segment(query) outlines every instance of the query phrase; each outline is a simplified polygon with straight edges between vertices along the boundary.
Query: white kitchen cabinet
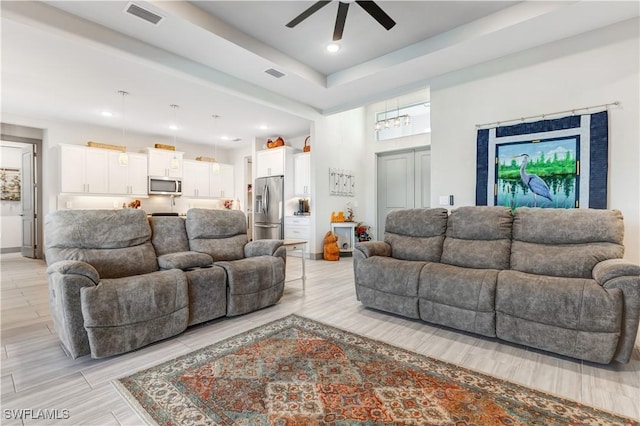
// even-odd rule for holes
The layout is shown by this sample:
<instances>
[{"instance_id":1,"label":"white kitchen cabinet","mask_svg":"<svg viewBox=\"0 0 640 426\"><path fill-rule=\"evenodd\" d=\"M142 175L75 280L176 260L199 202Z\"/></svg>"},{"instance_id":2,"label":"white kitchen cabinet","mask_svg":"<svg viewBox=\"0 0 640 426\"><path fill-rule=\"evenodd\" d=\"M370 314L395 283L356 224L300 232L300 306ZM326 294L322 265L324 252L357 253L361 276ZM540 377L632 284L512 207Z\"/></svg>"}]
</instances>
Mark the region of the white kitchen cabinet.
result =
<instances>
[{"instance_id":1,"label":"white kitchen cabinet","mask_svg":"<svg viewBox=\"0 0 640 426\"><path fill-rule=\"evenodd\" d=\"M67 193L92 194L106 194L108 191L108 164L110 151L96 148L85 147L78 145L60 145L60 193Z\"/></svg>"},{"instance_id":2,"label":"white kitchen cabinet","mask_svg":"<svg viewBox=\"0 0 640 426\"><path fill-rule=\"evenodd\" d=\"M257 151L256 156L257 165L256 166L256 177L263 177L283 175L287 175L293 172L293 161L294 149L287 146Z\"/></svg>"},{"instance_id":3,"label":"white kitchen cabinet","mask_svg":"<svg viewBox=\"0 0 640 426\"><path fill-rule=\"evenodd\" d=\"M143 154L132 153L110 152L108 163L108 194L124 195L143 196L148 196L147 185L148 180L147 165L147 156Z\"/></svg>"},{"instance_id":4,"label":"white kitchen cabinet","mask_svg":"<svg viewBox=\"0 0 640 426\"><path fill-rule=\"evenodd\" d=\"M160 177L170 177L183 178L183 157L184 153L180 152L153 148L147 148L148 154L148 172L149 176Z\"/></svg>"},{"instance_id":5,"label":"white kitchen cabinet","mask_svg":"<svg viewBox=\"0 0 640 426\"><path fill-rule=\"evenodd\" d=\"M294 154L294 191L296 196L310 196L310 153L305 153Z\"/></svg>"},{"instance_id":6,"label":"white kitchen cabinet","mask_svg":"<svg viewBox=\"0 0 640 426\"><path fill-rule=\"evenodd\" d=\"M188 197L211 198L219 198L234 199L234 165L207 162L190 160L184 160L183 196Z\"/></svg>"},{"instance_id":7,"label":"white kitchen cabinet","mask_svg":"<svg viewBox=\"0 0 640 426\"><path fill-rule=\"evenodd\" d=\"M232 165L219 163L219 170L214 170L212 166L210 183L211 195L214 198L234 199L234 166Z\"/></svg>"},{"instance_id":8,"label":"white kitchen cabinet","mask_svg":"<svg viewBox=\"0 0 640 426\"><path fill-rule=\"evenodd\" d=\"M184 197L210 197L210 163L192 160L184 160L183 163L184 171L182 191Z\"/></svg>"},{"instance_id":9,"label":"white kitchen cabinet","mask_svg":"<svg viewBox=\"0 0 640 426\"><path fill-rule=\"evenodd\" d=\"M304 216L286 216L285 219L284 239L302 240L309 241L311 236L311 220L310 216Z\"/></svg>"}]
</instances>

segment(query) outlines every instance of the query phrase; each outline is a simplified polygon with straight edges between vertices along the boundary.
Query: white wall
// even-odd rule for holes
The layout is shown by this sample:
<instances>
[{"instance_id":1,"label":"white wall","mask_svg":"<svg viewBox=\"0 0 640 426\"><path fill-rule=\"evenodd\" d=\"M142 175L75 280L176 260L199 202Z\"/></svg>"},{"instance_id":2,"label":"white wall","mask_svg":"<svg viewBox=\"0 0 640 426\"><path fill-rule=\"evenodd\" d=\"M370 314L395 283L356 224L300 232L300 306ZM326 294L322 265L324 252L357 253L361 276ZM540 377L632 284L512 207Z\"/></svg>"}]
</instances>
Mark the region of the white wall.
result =
<instances>
[{"instance_id":1,"label":"white wall","mask_svg":"<svg viewBox=\"0 0 640 426\"><path fill-rule=\"evenodd\" d=\"M432 126L432 205L436 205L438 194L454 194L458 205L475 205L476 135L476 124L499 121L619 101L620 105L609 110L609 185L608 208L621 210L625 218L625 258L640 263L640 176L638 170L640 159L639 103L640 83L639 66L640 62L639 19L634 19L599 30L445 75L431 82Z\"/></svg>"},{"instance_id":2,"label":"white wall","mask_svg":"<svg viewBox=\"0 0 640 426\"><path fill-rule=\"evenodd\" d=\"M359 108L318 119L312 131L311 146L311 184L313 197L312 212L315 224L314 234L316 240L312 246L311 252L323 254L323 237L330 229L331 213L342 211L346 213L347 203L358 204L354 209L356 223L363 220L364 214L361 206L365 206L366 187L371 185L364 173L366 134L366 112L365 108ZM351 170L355 175L355 197L329 195L329 168Z\"/></svg>"}]
</instances>

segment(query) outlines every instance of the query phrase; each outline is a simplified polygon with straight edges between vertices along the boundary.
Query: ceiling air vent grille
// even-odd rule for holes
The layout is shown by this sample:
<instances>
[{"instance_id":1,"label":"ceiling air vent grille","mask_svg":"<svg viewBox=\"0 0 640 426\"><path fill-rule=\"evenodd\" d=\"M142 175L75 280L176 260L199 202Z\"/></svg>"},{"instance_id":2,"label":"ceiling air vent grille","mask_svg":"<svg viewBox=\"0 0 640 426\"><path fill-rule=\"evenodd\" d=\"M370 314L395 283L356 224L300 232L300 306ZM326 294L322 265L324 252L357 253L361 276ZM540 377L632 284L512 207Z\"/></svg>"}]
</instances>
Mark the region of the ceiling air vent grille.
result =
<instances>
[{"instance_id":1,"label":"ceiling air vent grille","mask_svg":"<svg viewBox=\"0 0 640 426\"><path fill-rule=\"evenodd\" d=\"M285 74L275 69L271 68L264 71L264 72L276 78L280 78L284 76L285 76Z\"/></svg>"},{"instance_id":2,"label":"ceiling air vent grille","mask_svg":"<svg viewBox=\"0 0 640 426\"><path fill-rule=\"evenodd\" d=\"M129 3L124 11L127 13L133 15L141 19L154 25L158 25L159 22L165 18L155 13L143 8L135 3Z\"/></svg>"}]
</instances>

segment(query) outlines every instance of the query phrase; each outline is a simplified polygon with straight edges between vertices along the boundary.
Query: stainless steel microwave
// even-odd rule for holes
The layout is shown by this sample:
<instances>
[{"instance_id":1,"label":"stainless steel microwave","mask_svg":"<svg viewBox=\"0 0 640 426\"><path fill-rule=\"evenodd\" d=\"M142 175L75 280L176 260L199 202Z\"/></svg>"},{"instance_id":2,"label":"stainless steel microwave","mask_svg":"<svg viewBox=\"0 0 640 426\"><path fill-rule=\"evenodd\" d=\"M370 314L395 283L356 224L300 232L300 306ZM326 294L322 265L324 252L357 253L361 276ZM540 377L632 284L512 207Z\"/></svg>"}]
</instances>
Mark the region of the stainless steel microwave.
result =
<instances>
[{"instance_id":1,"label":"stainless steel microwave","mask_svg":"<svg viewBox=\"0 0 640 426\"><path fill-rule=\"evenodd\" d=\"M169 177L149 177L148 184L148 195L182 195L182 182L181 178Z\"/></svg>"}]
</instances>

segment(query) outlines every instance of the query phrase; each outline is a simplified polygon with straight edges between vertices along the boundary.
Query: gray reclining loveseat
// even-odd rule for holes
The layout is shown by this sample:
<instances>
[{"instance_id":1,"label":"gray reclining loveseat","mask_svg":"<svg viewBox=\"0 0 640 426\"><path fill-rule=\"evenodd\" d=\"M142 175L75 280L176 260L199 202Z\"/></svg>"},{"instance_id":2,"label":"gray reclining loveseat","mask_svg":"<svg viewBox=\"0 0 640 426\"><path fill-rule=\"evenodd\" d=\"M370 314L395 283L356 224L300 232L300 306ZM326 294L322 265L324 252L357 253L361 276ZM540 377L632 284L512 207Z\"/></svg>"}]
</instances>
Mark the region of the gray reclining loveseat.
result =
<instances>
[{"instance_id":1,"label":"gray reclining loveseat","mask_svg":"<svg viewBox=\"0 0 640 426\"><path fill-rule=\"evenodd\" d=\"M95 358L120 354L181 333L188 326L224 316L234 316L275 304L282 296L284 287L286 251L281 240L262 240L248 243L245 214L239 211L194 209L188 211L186 220L180 217L148 217L143 210L71 210L51 212L46 219L46 259L48 263L50 306L55 328L67 353L74 358L88 354Z\"/></svg>"},{"instance_id":2,"label":"gray reclining loveseat","mask_svg":"<svg viewBox=\"0 0 640 426\"><path fill-rule=\"evenodd\" d=\"M472 206L455 209L449 215L445 208L396 210L387 216L384 240L356 244L354 255L354 269L357 298L366 306L421 320L599 363L628 362L633 351L640 317L640 267L623 260L623 219L621 213L614 210L517 208L513 214L509 208Z\"/></svg>"}]
</instances>

